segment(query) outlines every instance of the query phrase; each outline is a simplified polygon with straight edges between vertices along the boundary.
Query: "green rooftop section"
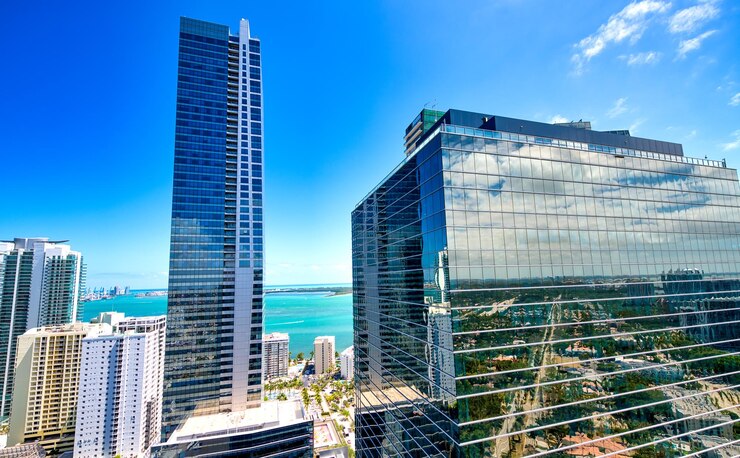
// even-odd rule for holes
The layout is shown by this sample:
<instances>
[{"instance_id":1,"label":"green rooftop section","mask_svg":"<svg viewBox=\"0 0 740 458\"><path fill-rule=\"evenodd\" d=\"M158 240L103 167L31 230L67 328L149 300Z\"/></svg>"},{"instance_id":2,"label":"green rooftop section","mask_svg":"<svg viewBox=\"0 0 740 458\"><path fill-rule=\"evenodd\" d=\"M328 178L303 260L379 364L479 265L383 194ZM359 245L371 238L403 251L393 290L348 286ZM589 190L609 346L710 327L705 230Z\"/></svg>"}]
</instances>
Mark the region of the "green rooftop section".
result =
<instances>
[{"instance_id":1,"label":"green rooftop section","mask_svg":"<svg viewBox=\"0 0 740 458\"><path fill-rule=\"evenodd\" d=\"M424 108L406 129L404 139L406 154L408 155L414 148L417 140L433 126L446 112Z\"/></svg>"},{"instance_id":2,"label":"green rooftop section","mask_svg":"<svg viewBox=\"0 0 740 458\"><path fill-rule=\"evenodd\" d=\"M442 117L445 113L445 111L441 111L424 108L416 117L412 122L406 129L405 133L408 134L420 123L422 124L422 134L429 130L434 123Z\"/></svg>"}]
</instances>

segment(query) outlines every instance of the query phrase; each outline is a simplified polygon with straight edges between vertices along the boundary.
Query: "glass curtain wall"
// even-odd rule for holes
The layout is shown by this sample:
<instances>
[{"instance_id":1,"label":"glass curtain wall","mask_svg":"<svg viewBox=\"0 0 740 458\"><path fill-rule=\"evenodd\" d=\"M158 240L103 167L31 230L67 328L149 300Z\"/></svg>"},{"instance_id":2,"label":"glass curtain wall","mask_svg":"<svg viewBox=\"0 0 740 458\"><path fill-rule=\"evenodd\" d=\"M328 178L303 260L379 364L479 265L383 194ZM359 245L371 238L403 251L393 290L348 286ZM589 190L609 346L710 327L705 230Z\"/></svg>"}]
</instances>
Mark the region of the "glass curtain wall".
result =
<instances>
[{"instance_id":1,"label":"glass curtain wall","mask_svg":"<svg viewBox=\"0 0 740 458\"><path fill-rule=\"evenodd\" d=\"M565 142L441 124L422 146L360 203L352 214L358 456L564 456L573 454L675 456L740 439L736 422L740 405L740 204L737 172L719 162Z\"/></svg>"}]
</instances>

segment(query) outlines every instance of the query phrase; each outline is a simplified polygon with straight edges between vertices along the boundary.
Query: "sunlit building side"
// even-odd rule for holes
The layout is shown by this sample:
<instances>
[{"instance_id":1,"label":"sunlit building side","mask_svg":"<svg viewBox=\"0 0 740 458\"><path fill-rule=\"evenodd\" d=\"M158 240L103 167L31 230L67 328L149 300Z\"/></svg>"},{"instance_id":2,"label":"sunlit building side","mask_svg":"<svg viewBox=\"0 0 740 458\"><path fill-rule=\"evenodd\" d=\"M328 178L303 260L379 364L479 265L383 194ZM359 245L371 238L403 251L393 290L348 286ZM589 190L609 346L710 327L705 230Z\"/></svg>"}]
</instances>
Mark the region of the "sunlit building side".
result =
<instances>
[{"instance_id":1,"label":"sunlit building side","mask_svg":"<svg viewBox=\"0 0 740 458\"><path fill-rule=\"evenodd\" d=\"M585 122L554 125L450 109L429 127L417 121L415 133L405 139L407 156L352 212L357 456L361 457L492 456L682 456L715 446L731 451L736 446L740 401L740 190L737 172L722 161L686 157L680 144L630 136L628 131L596 132Z\"/></svg>"}]
</instances>

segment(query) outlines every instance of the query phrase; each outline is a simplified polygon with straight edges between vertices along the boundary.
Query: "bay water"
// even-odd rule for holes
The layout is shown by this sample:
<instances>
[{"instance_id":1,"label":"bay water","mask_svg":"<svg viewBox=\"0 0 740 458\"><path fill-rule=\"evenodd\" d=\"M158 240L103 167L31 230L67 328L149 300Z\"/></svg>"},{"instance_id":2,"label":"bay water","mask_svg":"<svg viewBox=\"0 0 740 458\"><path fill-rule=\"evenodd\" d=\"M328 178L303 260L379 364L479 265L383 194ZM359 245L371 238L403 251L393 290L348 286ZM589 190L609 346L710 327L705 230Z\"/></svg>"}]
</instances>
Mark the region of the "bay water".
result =
<instances>
[{"instance_id":1,"label":"bay water","mask_svg":"<svg viewBox=\"0 0 740 458\"><path fill-rule=\"evenodd\" d=\"M301 351L307 358L313 349L313 341L316 336L333 335L336 339L336 350L340 352L353 344L352 301L352 294L335 294L328 292L273 292L265 295L264 309L265 333L282 332L290 334L290 350L294 358ZM88 322L102 312L107 311L123 312L128 316L143 316L166 315L167 303L167 296L156 296L136 297L135 294L148 291L132 291L131 295L115 297L110 299L86 302L84 308L83 320ZM344 285L310 285L311 289L323 286L346 286ZM286 288L283 286L274 288Z\"/></svg>"}]
</instances>

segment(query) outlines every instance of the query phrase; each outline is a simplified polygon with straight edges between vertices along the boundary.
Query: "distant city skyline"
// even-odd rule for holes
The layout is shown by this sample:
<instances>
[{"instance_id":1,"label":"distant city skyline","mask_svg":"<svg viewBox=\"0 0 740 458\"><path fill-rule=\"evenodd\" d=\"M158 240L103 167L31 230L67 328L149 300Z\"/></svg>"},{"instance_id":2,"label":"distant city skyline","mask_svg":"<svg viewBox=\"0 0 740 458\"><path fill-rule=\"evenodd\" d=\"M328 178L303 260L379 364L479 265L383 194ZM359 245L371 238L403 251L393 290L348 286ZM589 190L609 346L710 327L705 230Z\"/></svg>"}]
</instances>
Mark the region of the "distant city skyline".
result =
<instances>
[{"instance_id":1,"label":"distant city skyline","mask_svg":"<svg viewBox=\"0 0 740 458\"><path fill-rule=\"evenodd\" d=\"M0 238L46 236L65 240L86 255L89 285L130 285L132 289L165 288L167 283L179 16L189 16L237 27L239 17L250 18L254 33L266 41L265 111L265 209L266 285L350 282L350 211L403 157L403 129L422 106L444 110L453 106L540 121L590 120L596 130L629 129L634 135L681 143L697 157L726 158L728 167L740 167L740 60L740 6L730 1L539 2L507 0L452 9L447 2L411 2L292 4L223 2L129 3L125 9L92 2L69 4L11 2L3 5L0 47L7 68L0 76L0 154L9 166L0 186L5 195L24 196L4 203ZM48 46L47 24L52 24L54 46Z\"/></svg>"}]
</instances>

